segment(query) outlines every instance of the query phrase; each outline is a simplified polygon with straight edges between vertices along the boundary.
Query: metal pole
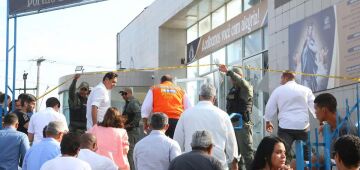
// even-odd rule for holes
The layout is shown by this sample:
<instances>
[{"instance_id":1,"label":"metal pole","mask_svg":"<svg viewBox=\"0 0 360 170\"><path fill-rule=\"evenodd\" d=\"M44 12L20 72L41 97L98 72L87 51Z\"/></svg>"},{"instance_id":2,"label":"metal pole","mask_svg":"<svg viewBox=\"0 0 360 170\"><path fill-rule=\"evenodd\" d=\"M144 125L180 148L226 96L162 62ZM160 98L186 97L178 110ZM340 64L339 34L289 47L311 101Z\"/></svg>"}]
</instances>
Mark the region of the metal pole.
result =
<instances>
[{"instance_id":1,"label":"metal pole","mask_svg":"<svg viewBox=\"0 0 360 170\"><path fill-rule=\"evenodd\" d=\"M324 164L325 170L330 170L331 168L331 160L330 149L331 145L332 137L330 129L330 126L327 124L325 124L323 128L324 140Z\"/></svg>"},{"instance_id":2,"label":"metal pole","mask_svg":"<svg viewBox=\"0 0 360 170\"><path fill-rule=\"evenodd\" d=\"M24 93L26 93L26 82L28 73L24 72L23 76L24 84Z\"/></svg>"},{"instance_id":3,"label":"metal pole","mask_svg":"<svg viewBox=\"0 0 360 170\"><path fill-rule=\"evenodd\" d=\"M15 107L15 97L16 75L16 46L17 40L16 42L17 38L17 18L15 14L14 21L14 42L13 55L14 59L13 64L13 86L12 88L14 92L12 94L12 111L14 111Z\"/></svg>"},{"instance_id":4,"label":"metal pole","mask_svg":"<svg viewBox=\"0 0 360 170\"><path fill-rule=\"evenodd\" d=\"M301 140L297 140L295 141L296 151L296 168L299 169L303 169L305 168L304 161L303 143Z\"/></svg>"},{"instance_id":5,"label":"metal pole","mask_svg":"<svg viewBox=\"0 0 360 170\"><path fill-rule=\"evenodd\" d=\"M7 99L8 89L7 90L8 82L8 72L9 56L8 52L9 46L9 0L7 0L7 4L6 21L6 58L5 75L5 91L4 106L3 104L4 110L4 114L7 114L7 109L6 111L7 106L7 102L8 98ZM2 116L2 115L0 116L1 118ZM1 108L0 110L2 110Z\"/></svg>"},{"instance_id":6,"label":"metal pole","mask_svg":"<svg viewBox=\"0 0 360 170\"><path fill-rule=\"evenodd\" d=\"M45 59L41 58L40 58L36 60L37 62L37 79L36 90L37 88L36 93L36 99L38 99L39 95L39 91L40 77L40 70L41 62L45 61ZM36 104L36 113L39 109L39 104L37 100Z\"/></svg>"},{"instance_id":7,"label":"metal pole","mask_svg":"<svg viewBox=\"0 0 360 170\"><path fill-rule=\"evenodd\" d=\"M359 106L360 108L359 103L359 83L357 83L356 90L356 96L357 100L356 98L357 113L357 120L358 128L357 126L358 130L358 136L360 136L360 111Z\"/></svg>"}]
</instances>

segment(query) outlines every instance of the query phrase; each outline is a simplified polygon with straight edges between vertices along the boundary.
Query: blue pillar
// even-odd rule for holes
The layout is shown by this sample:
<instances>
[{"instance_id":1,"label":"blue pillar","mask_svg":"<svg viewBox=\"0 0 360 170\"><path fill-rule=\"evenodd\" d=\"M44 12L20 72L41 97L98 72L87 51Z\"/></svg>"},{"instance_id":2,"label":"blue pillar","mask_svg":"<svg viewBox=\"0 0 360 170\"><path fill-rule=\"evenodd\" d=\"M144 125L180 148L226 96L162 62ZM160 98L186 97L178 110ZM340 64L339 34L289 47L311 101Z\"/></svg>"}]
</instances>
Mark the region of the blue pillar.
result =
<instances>
[{"instance_id":1,"label":"blue pillar","mask_svg":"<svg viewBox=\"0 0 360 170\"><path fill-rule=\"evenodd\" d=\"M296 169L303 169L305 168L304 161L303 143L301 140L297 140L295 141L296 151Z\"/></svg>"},{"instance_id":2,"label":"blue pillar","mask_svg":"<svg viewBox=\"0 0 360 170\"><path fill-rule=\"evenodd\" d=\"M357 126L358 130L358 136L360 136L360 111L359 106L360 108L359 103L359 83L357 83L356 88L356 99L357 97L356 101L357 115L357 122L358 128Z\"/></svg>"},{"instance_id":3,"label":"blue pillar","mask_svg":"<svg viewBox=\"0 0 360 170\"><path fill-rule=\"evenodd\" d=\"M4 104L3 106L4 110L4 114L7 114L7 109L6 111L7 105L8 96L7 98L8 91L7 84L8 86L8 70L9 58L8 54L9 44L9 0L7 0L6 9L6 50L5 48L6 52L5 69L5 90L5 95ZM3 109L0 109L0 119L2 123L2 111ZM2 128L2 124L1 122L0 124L0 128Z\"/></svg>"},{"instance_id":4,"label":"blue pillar","mask_svg":"<svg viewBox=\"0 0 360 170\"><path fill-rule=\"evenodd\" d=\"M325 170L331 170L331 159L330 150L332 139L332 135L330 129L330 125L326 124L325 124L323 129L324 139L324 164Z\"/></svg>"},{"instance_id":5,"label":"blue pillar","mask_svg":"<svg viewBox=\"0 0 360 170\"><path fill-rule=\"evenodd\" d=\"M15 107L15 96L16 80L16 51L17 35L17 18L15 14L14 21L14 40L13 57L14 57L13 64L13 82L12 91L13 89L12 98L12 110L10 111L14 111Z\"/></svg>"}]
</instances>

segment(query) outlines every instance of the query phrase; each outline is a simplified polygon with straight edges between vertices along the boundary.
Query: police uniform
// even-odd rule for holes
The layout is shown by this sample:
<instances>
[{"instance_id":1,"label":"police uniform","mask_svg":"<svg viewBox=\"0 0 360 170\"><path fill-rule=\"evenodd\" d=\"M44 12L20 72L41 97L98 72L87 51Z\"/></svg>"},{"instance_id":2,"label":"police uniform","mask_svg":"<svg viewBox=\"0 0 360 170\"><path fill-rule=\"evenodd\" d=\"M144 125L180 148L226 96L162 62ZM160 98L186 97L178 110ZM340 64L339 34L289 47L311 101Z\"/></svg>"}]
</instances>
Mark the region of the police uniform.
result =
<instances>
[{"instance_id":1,"label":"police uniform","mask_svg":"<svg viewBox=\"0 0 360 170\"><path fill-rule=\"evenodd\" d=\"M233 86L230 90L227 96L227 102L226 106L228 114L237 113L241 114L242 118L243 125L242 129L236 130L235 133L239 150L242 157L240 164L246 166L246 169L250 169L253 158L254 150L253 152L252 145L253 141L252 136L252 127L253 127L250 116L252 112L253 98L253 88L249 82L239 76L243 72L237 68L233 68L233 70L229 70L226 75L230 77L233 81ZM233 118L232 120L233 124L237 124L240 118Z\"/></svg>"},{"instance_id":2,"label":"police uniform","mask_svg":"<svg viewBox=\"0 0 360 170\"><path fill-rule=\"evenodd\" d=\"M129 147L128 158L130 166L130 169L133 170L135 169L134 165L133 156L133 152L135 145L140 139L140 134L139 123L141 119L141 109L140 102L132 96L126 100L126 101L125 105L123 109L123 115L127 117L125 124L125 128L128 134L128 138L130 146Z\"/></svg>"}]
</instances>

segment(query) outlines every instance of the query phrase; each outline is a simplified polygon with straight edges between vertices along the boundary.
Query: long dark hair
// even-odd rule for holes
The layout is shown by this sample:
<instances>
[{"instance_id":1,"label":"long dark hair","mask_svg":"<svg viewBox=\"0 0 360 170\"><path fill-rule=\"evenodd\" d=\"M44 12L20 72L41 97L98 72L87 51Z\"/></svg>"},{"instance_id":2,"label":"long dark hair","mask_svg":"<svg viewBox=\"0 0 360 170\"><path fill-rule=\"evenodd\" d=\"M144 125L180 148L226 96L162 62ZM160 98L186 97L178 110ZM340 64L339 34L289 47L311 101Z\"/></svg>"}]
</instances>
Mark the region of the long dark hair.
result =
<instances>
[{"instance_id":1,"label":"long dark hair","mask_svg":"<svg viewBox=\"0 0 360 170\"><path fill-rule=\"evenodd\" d=\"M110 107L106 112L104 118L102 122L97 125L105 127L121 128L124 128L124 121L122 117L121 116L120 112L117 108L113 107Z\"/></svg>"},{"instance_id":2,"label":"long dark hair","mask_svg":"<svg viewBox=\"0 0 360 170\"><path fill-rule=\"evenodd\" d=\"M267 163L271 168L272 165L271 158L274 148L277 143L282 143L285 145L284 141L280 138L278 137L266 136L268 137L264 137L260 143L255 154L254 159L251 166L251 170L257 170L264 169L266 166Z\"/></svg>"}]
</instances>

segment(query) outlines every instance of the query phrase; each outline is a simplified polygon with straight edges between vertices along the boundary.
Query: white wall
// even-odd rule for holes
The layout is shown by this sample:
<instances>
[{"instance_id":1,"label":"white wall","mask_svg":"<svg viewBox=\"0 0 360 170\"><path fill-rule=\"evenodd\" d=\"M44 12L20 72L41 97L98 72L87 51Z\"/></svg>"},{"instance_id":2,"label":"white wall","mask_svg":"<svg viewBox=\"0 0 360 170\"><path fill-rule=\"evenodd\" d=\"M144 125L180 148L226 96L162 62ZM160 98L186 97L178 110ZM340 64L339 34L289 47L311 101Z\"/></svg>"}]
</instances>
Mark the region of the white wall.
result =
<instances>
[{"instance_id":1,"label":"white wall","mask_svg":"<svg viewBox=\"0 0 360 170\"><path fill-rule=\"evenodd\" d=\"M134 68L143 68L156 67L160 66L159 61L159 48L160 26L172 17L182 9L191 3L194 0L157 0L147 8L125 28L119 33L119 54L118 59L122 60L122 67L126 68L130 68L132 66L129 58L133 57L134 63ZM183 36L186 38L186 35Z\"/></svg>"}]
</instances>

